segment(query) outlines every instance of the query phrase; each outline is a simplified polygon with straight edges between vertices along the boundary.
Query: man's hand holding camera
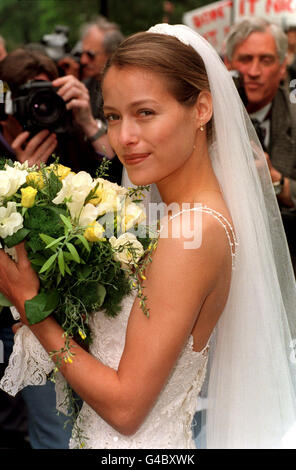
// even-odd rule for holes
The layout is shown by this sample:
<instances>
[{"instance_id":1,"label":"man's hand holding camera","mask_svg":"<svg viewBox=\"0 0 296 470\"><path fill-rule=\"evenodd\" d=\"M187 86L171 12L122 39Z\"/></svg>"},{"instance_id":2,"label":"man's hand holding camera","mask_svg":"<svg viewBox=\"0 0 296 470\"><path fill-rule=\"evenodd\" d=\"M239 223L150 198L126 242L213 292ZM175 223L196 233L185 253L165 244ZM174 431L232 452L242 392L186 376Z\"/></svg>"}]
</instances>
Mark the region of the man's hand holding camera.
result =
<instances>
[{"instance_id":1,"label":"man's hand holding camera","mask_svg":"<svg viewBox=\"0 0 296 470\"><path fill-rule=\"evenodd\" d=\"M73 120L86 132L88 128L93 122L94 120L92 116L88 91L84 84L72 75L68 75L63 77L58 78L52 82L53 86L58 88L57 93L66 103L67 110L72 110Z\"/></svg>"},{"instance_id":2,"label":"man's hand holding camera","mask_svg":"<svg viewBox=\"0 0 296 470\"><path fill-rule=\"evenodd\" d=\"M61 77L50 82L45 74L41 74L33 80L21 86L17 95L12 101L12 112L8 113L9 117L4 123L5 128L12 138L10 144L20 162L28 161L30 165L45 163L55 150L58 143L57 135L67 134L72 128L72 122L79 126L93 147L95 151L112 159L114 153L109 143L106 133L107 128L104 123L96 121L92 114L89 93L85 85L72 75Z\"/></svg>"},{"instance_id":3,"label":"man's hand holding camera","mask_svg":"<svg viewBox=\"0 0 296 470\"><path fill-rule=\"evenodd\" d=\"M21 132L14 140L11 145L11 146L15 153L19 162L23 163L26 161L28 161L29 166L38 165L41 163L46 163L48 159L54 151L57 145L57 139L55 134L50 132L46 129L41 131L29 140L28 139L30 135L28 131Z\"/></svg>"},{"instance_id":4,"label":"man's hand holding camera","mask_svg":"<svg viewBox=\"0 0 296 470\"><path fill-rule=\"evenodd\" d=\"M68 75L55 79L52 83L53 86L58 88L57 93L66 103L67 110L71 110L73 119L81 128L87 137L92 143L94 149L101 153L106 154L110 159L115 155L109 143L106 132L94 139L92 137L98 135L98 124L92 114L89 93L85 85L72 75Z\"/></svg>"}]
</instances>

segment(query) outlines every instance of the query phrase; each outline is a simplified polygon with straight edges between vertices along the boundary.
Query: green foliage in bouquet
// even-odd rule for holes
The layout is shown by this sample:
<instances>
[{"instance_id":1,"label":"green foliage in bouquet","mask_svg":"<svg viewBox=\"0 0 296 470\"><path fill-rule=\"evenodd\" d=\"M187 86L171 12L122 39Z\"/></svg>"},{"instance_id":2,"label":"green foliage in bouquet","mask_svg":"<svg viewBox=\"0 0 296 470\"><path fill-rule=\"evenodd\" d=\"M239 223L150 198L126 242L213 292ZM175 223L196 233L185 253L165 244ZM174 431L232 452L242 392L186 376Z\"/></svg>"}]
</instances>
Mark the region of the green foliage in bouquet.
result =
<instances>
[{"instance_id":1,"label":"green foliage in bouquet","mask_svg":"<svg viewBox=\"0 0 296 470\"><path fill-rule=\"evenodd\" d=\"M143 211L139 204L142 200L144 187L140 187L129 191L102 178L101 174L106 175L108 163L104 161L95 180L87 172L80 172L76 175L68 168L56 163L49 166L42 165L40 169L1 159L0 165L0 242L6 251L13 256L13 247L24 240L32 267L38 275L40 282L40 292L32 299L25 302L26 313L29 323L33 324L41 321L52 313L65 332L65 360L73 356L69 346L72 337L88 346L91 340L88 324L91 313L100 310L112 317L120 312L122 299L134 289L138 289L138 294L144 314L149 315L142 287L145 268L156 245L156 238L152 238L150 233L136 237L132 231L144 218ZM1 305L8 304L2 296ZM1 185L5 178L6 183Z\"/></svg>"}]
</instances>

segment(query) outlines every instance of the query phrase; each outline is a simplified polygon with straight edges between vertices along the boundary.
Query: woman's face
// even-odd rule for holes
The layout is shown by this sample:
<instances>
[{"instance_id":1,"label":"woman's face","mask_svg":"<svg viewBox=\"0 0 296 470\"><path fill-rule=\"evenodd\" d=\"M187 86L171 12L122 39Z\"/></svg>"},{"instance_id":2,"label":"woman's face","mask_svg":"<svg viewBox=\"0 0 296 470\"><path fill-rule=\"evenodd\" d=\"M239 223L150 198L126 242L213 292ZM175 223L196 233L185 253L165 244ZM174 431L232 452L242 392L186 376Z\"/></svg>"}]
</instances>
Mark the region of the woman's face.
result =
<instances>
[{"instance_id":1,"label":"woman's face","mask_svg":"<svg viewBox=\"0 0 296 470\"><path fill-rule=\"evenodd\" d=\"M104 112L108 122L108 136L112 147L127 170L130 180L137 185L144 185L159 181L178 171L192 154L195 141L198 122L196 107L186 107L180 104L169 92L164 78L158 74L136 67L129 66L121 68L112 65L106 75L103 82Z\"/></svg>"}]
</instances>

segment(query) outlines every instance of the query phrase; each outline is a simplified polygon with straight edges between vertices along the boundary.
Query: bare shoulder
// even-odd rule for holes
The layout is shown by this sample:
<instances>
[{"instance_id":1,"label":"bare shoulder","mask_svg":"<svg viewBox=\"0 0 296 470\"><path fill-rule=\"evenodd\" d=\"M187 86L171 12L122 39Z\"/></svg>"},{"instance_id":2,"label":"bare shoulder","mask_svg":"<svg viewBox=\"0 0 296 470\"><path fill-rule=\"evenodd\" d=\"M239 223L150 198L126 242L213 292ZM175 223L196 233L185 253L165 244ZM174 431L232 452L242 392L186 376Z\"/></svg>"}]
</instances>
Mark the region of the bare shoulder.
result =
<instances>
[{"instance_id":1,"label":"bare shoulder","mask_svg":"<svg viewBox=\"0 0 296 470\"><path fill-rule=\"evenodd\" d=\"M159 307L162 306L162 317L167 316L178 315L186 310L186 314L193 319L209 295L221 285L221 280L226 279L226 273L231 273L231 252L228 239L223 226L215 217L201 212L197 214L193 210L179 214L176 218L168 218L164 221L157 247L152 257L152 262L148 266L146 271L145 290L152 313L158 316Z\"/></svg>"},{"instance_id":2,"label":"bare shoulder","mask_svg":"<svg viewBox=\"0 0 296 470\"><path fill-rule=\"evenodd\" d=\"M197 209L187 210L176 214L163 220L158 246L155 265L158 264L157 260L163 257L172 258L176 259L180 257L180 265L184 264L185 269L202 265L207 264L207 271L214 273L218 271L231 257L231 245L234 241L234 237L231 220L227 211L221 212L217 210L203 207L202 210ZM189 274L193 275L191 269Z\"/></svg>"}]
</instances>

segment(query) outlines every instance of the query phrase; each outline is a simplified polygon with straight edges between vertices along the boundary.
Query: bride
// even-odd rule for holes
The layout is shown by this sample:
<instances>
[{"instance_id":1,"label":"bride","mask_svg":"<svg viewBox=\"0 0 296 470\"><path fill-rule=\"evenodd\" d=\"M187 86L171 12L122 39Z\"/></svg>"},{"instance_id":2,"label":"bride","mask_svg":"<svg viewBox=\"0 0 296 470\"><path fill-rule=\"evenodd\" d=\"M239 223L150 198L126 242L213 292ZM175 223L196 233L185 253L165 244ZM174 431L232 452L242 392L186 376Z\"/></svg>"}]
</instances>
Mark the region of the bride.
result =
<instances>
[{"instance_id":1,"label":"bride","mask_svg":"<svg viewBox=\"0 0 296 470\"><path fill-rule=\"evenodd\" d=\"M104 112L108 123L108 135L113 148L124 165L133 184L144 185L155 182L165 205L180 208L167 214L152 262L147 269L145 287L151 316L147 318L131 295L125 300L121 314L113 320L97 313L91 322L94 338L90 354L75 344L75 361L63 364L60 372L84 401L70 444L71 448L79 446L78 428L83 431L85 448L194 448L191 425L199 393L209 367L205 418L208 448L275 448L288 446L295 421L295 363L292 346L295 329L294 311L296 304L294 280L281 221L263 153L228 72L211 46L197 34L183 25L156 25L147 32L134 35L124 41L109 61L103 79ZM32 326L28 326L23 303L37 294L39 282L28 261L24 247L17 247L18 263L14 263L0 250L0 291L10 299L20 313L23 327L31 330L47 352L58 350L63 346L62 330L52 317ZM174 231L176 220L180 229L177 238Z\"/></svg>"}]
</instances>

